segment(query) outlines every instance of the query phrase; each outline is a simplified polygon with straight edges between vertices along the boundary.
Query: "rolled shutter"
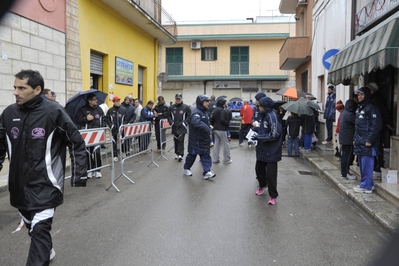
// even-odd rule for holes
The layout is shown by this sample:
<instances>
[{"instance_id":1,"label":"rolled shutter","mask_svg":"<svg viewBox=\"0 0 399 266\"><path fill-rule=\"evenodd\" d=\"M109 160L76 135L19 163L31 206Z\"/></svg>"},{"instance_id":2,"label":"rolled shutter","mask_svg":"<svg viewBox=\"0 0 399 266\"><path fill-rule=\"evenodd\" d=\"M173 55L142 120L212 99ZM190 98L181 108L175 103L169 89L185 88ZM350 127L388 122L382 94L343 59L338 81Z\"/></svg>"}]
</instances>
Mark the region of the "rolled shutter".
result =
<instances>
[{"instance_id":1,"label":"rolled shutter","mask_svg":"<svg viewBox=\"0 0 399 266\"><path fill-rule=\"evenodd\" d=\"M91 52L90 59L90 73L92 74L103 75L103 57L102 55L97 53Z\"/></svg>"}]
</instances>

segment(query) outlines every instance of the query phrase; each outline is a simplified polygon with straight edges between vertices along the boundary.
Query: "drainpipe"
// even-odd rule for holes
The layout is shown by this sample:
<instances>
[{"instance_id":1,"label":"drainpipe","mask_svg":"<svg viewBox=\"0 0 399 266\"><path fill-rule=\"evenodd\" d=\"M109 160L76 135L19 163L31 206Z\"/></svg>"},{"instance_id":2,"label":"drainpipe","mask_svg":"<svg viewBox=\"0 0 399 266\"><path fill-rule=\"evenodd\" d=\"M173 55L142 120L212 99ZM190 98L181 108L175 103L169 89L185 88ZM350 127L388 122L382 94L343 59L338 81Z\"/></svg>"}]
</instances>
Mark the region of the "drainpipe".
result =
<instances>
[{"instance_id":1,"label":"drainpipe","mask_svg":"<svg viewBox=\"0 0 399 266\"><path fill-rule=\"evenodd\" d=\"M204 95L206 95L206 87L207 81L205 80L203 81L204 87Z\"/></svg>"}]
</instances>

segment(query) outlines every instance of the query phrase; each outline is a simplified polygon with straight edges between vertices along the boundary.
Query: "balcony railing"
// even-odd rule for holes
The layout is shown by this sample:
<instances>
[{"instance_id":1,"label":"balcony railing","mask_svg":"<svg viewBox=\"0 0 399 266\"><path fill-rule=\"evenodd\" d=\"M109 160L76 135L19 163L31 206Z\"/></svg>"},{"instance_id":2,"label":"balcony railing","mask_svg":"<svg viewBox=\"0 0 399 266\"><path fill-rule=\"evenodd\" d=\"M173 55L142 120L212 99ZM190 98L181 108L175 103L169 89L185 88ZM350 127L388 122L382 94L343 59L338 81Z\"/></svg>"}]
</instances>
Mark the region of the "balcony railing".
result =
<instances>
[{"instance_id":1,"label":"balcony railing","mask_svg":"<svg viewBox=\"0 0 399 266\"><path fill-rule=\"evenodd\" d=\"M137 5L156 21L159 25L161 25L172 35L176 37L177 35L177 29L176 22L168 12L162 7L160 2L157 0L129 0L133 3Z\"/></svg>"},{"instance_id":2,"label":"balcony railing","mask_svg":"<svg viewBox=\"0 0 399 266\"><path fill-rule=\"evenodd\" d=\"M238 63L229 63L231 62L220 63L213 61L212 62L190 63L170 63L165 65L166 69L163 70L169 75L196 76L204 76L208 77L215 76L232 76L230 75L239 76L285 76L290 75L288 71L279 69L279 62L268 62L246 63L240 63L242 66L241 67L237 65Z\"/></svg>"}]
</instances>

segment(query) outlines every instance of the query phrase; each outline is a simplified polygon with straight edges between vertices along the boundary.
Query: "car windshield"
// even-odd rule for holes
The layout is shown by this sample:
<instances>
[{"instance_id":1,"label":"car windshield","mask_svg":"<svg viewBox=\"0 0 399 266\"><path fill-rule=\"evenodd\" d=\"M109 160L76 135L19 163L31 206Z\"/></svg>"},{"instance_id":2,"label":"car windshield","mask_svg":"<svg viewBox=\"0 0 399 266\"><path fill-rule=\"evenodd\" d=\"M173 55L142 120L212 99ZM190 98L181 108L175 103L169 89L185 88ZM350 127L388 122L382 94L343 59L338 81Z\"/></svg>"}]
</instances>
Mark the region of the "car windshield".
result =
<instances>
[{"instance_id":1,"label":"car windshield","mask_svg":"<svg viewBox=\"0 0 399 266\"><path fill-rule=\"evenodd\" d=\"M240 112L232 112L232 117L235 118L240 118Z\"/></svg>"}]
</instances>

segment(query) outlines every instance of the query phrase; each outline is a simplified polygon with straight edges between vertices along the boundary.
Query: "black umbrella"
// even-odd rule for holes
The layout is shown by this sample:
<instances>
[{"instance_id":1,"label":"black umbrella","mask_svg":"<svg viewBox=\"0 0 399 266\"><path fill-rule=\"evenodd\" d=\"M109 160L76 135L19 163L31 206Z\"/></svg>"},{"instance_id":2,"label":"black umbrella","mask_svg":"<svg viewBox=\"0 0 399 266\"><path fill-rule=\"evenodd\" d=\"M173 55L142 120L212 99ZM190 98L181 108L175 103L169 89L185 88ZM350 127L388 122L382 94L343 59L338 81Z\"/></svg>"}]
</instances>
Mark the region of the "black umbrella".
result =
<instances>
[{"instance_id":1,"label":"black umbrella","mask_svg":"<svg viewBox=\"0 0 399 266\"><path fill-rule=\"evenodd\" d=\"M317 98L310 93L306 92L304 92L304 93L306 97L306 99L311 100L316 100Z\"/></svg>"},{"instance_id":2,"label":"black umbrella","mask_svg":"<svg viewBox=\"0 0 399 266\"><path fill-rule=\"evenodd\" d=\"M229 102L234 102L232 101L239 102L243 101L242 98L238 97L234 97L230 99Z\"/></svg>"},{"instance_id":3,"label":"black umbrella","mask_svg":"<svg viewBox=\"0 0 399 266\"><path fill-rule=\"evenodd\" d=\"M228 97L225 95L221 95L223 96L218 96L216 99L217 102L219 99L224 99Z\"/></svg>"},{"instance_id":4,"label":"black umbrella","mask_svg":"<svg viewBox=\"0 0 399 266\"><path fill-rule=\"evenodd\" d=\"M86 105L87 99L87 95L92 93L96 96L98 100L97 104L99 105L105 102L107 95L106 93L99 91L95 89L91 89L87 91L83 91L79 92L68 100L65 106L65 109L73 120L77 112L82 106Z\"/></svg>"}]
</instances>

